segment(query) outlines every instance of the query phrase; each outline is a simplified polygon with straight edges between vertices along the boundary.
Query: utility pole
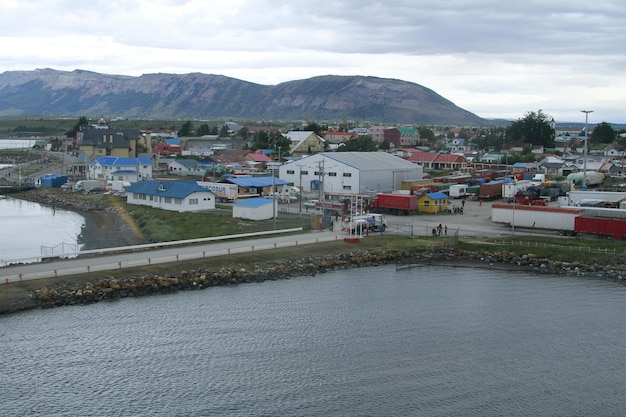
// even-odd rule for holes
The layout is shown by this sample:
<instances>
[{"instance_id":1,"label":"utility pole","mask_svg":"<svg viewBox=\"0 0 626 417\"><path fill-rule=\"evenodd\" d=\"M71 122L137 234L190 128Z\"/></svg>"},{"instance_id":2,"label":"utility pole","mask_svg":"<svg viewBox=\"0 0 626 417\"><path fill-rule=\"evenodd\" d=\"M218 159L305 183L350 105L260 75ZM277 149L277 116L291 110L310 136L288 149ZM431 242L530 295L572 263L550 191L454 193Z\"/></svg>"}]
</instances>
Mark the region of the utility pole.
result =
<instances>
[{"instance_id":1,"label":"utility pole","mask_svg":"<svg viewBox=\"0 0 626 417\"><path fill-rule=\"evenodd\" d=\"M583 173L583 180L582 189L583 191L587 191L586 175L587 164L588 132L588 117L589 113L593 112L593 110L581 110L581 112L585 113L585 140L584 150Z\"/></svg>"},{"instance_id":2,"label":"utility pole","mask_svg":"<svg viewBox=\"0 0 626 417\"><path fill-rule=\"evenodd\" d=\"M324 219L325 210L324 187L324 159L323 159L318 162L318 166L319 192L319 201L321 202L322 214L322 222Z\"/></svg>"},{"instance_id":3,"label":"utility pole","mask_svg":"<svg viewBox=\"0 0 626 417\"><path fill-rule=\"evenodd\" d=\"M302 176L302 167L306 165L300 164L296 165L299 167L299 186L300 190L299 209L299 213L302 213L302 199L303 195Z\"/></svg>"}]
</instances>

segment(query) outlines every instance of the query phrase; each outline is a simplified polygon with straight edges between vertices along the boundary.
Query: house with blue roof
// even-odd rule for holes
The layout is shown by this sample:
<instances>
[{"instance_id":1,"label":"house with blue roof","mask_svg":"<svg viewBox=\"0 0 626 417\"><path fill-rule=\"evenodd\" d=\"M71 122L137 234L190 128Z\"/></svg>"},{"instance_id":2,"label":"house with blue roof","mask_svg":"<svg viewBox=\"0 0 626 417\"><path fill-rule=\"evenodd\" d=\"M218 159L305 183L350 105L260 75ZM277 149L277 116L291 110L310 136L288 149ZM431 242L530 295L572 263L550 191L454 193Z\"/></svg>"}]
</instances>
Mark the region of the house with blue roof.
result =
<instances>
[{"instance_id":1,"label":"house with blue roof","mask_svg":"<svg viewBox=\"0 0 626 417\"><path fill-rule=\"evenodd\" d=\"M103 156L89 163L87 171L87 178L108 181L122 181L131 183L148 180L153 177L153 162L151 158L147 157L133 158L129 158L110 156Z\"/></svg>"},{"instance_id":2,"label":"house with blue roof","mask_svg":"<svg viewBox=\"0 0 626 417\"><path fill-rule=\"evenodd\" d=\"M255 198L241 199L233 205L233 218L241 218L251 220L265 220L272 219L277 213L277 199Z\"/></svg>"},{"instance_id":3,"label":"house with blue roof","mask_svg":"<svg viewBox=\"0 0 626 417\"><path fill-rule=\"evenodd\" d=\"M445 212L447 208L449 201L449 196L442 192L425 193L418 198L418 211L421 213L436 213Z\"/></svg>"},{"instance_id":4,"label":"house with blue roof","mask_svg":"<svg viewBox=\"0 0 626 417\"><path fill-rule=\"evenodd\" d=\"M202 187L194 180L172 180L168 181L150 180L135 183L126 188L127 200L128 204L134 204L147 206L160 209L181 212L194 212L215 209L216 195L206 188Z\"/></svg>"},{"instance_id":5,"label":"house with blue roof","mask_svg":"<svg viewBox=\"0 0 626 417\"><path fill-rule=\"evenodd\" d=\"M288 182L279 178L272 178L272 176L229 176L221 181L238 185L240 195L253 196L266 196L273 192L272 188L273 186L275 191L281 190L283 186L288 185Z\"/></svg>"}]
</instances>

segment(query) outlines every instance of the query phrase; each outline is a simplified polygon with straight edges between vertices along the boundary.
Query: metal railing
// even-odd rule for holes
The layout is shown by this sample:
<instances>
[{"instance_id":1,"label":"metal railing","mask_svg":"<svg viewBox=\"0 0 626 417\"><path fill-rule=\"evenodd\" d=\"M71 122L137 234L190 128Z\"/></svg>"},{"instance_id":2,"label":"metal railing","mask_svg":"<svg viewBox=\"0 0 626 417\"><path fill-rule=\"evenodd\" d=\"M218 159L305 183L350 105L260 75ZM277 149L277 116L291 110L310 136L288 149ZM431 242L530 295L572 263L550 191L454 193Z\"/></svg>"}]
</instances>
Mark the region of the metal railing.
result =
<instances>
[{"instance_id":1,"label":"metal railing","mask_svg":"<svg viewBox=\"0 0 626 417\"><path fill-rule=\"evenodd\" d=\"M617 248L596 248L588 246L580 246L562 245L531 241L524 241L506 240L494 240L493 243L498 244L540 248L550 248L564 250L568 250L574 252L602 253L626 255L626 248L618 250Z\"/></svg>"}]
</instances>

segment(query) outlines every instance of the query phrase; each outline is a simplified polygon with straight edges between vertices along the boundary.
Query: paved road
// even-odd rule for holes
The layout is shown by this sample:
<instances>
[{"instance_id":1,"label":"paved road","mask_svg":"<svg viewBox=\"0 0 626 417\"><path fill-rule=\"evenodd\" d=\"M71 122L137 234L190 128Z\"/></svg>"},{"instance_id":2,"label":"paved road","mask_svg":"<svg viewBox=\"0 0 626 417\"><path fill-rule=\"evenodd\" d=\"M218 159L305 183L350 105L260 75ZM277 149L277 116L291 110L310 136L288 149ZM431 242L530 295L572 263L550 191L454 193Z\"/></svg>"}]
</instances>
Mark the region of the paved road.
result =
<instances>
[{"instance_id":1,"label":"paved road","mask_svg":"<svg viewBox=\"0 0 626 417\"><path fill-rule=\"evenodd\" d=\"M29 264L0 268L0 283L13 282L23 280L133 267L162 263L216 256L226 256L230 254L252 251L270 250L297 245L321 243L341 239L350 235L339 230L331 231L324 230L303 233L298 235L276 235L250 240L232 239L204 244L180 246L142 251L123 252L112 255L94 256L40 263ZM447 225L449 237L457 233L462 237L482 237L512 236L510 228L491 222L491 203L487 202L481 203L467 200L465 204L464 214L443 214L403 216L386 216L388 225L386 235L393 234L411 236L431 237L432 228L440 224ZM516 234L538 234L542 232L517 229ZM285 205L280 208L296 212L300 209L293 204L290 206ZM453 204L461 205L460 200L454 200Z\"/></svg>"},{"instance_id":2,"label":"paved road","mask_svg":"<svg viewBox=\"0 0 626 417\"><path fill-rule=\"evenodd\" d=\"M51 262L25 264L0 268L0 282L4 284L16 281L92 272L150 265L216 256L226 256L237 253L267 250L273 250L300 245L320 243L343 239L345 235L327 231L318 231L294 235L276 235L250 240L232 239L197 245L171 247L164 249L118 253L110 255L82 257Z\"/></svg>"}]
</instances>

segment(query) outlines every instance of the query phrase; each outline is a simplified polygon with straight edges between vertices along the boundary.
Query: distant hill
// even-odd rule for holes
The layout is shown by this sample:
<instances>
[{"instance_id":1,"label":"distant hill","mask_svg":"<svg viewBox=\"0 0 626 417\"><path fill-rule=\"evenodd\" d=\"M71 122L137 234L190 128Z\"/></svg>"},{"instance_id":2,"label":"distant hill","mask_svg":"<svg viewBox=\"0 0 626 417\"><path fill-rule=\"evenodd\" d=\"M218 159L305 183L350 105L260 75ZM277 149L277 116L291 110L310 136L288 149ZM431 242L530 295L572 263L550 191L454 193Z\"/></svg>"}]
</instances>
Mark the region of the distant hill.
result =
<instances>
[{"instance_id":1,"label":"distant hill","mask_svg":"<svg viewBox=\"0 0 626 417\"><path fill-rule=\"evenodd\" d=\"M148 74L137 77L103 74L80 70L68 72L51 69L39 69L32 71L8 71L0 74L0 116L23 115L152 118L177 119L198 119L293 120L340 121L344 119L388 123L464 125L483 125L491 123L461 108L422 85L399 80L362 76L338 76L330 75L282 83L274 86L261 85L223 76L197 73L183 74Z\"/></svg>"}]
</instances>

